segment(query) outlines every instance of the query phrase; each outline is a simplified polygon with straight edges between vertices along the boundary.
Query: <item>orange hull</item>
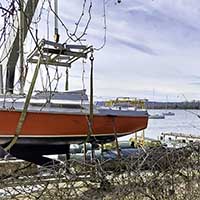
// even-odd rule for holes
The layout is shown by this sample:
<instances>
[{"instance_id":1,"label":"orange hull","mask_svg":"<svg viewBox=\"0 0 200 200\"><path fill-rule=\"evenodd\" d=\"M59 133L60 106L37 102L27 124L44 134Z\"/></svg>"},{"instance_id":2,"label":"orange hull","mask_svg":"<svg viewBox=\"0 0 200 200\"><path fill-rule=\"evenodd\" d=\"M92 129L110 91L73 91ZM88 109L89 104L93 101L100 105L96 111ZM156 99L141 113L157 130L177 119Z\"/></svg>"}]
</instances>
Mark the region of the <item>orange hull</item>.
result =
<instances>
[{"instance_id":1,"label":"orange hull","mask_svg":"<svg viewBox=\"0 0 200 200\"><path fill-rule=\"evenodd\" d=\"M70 137L87 136L88 132L88 116L84 114L62 114L58 113L32 112L28 112L26 119L21 132L20 137ZM104 136L113 134L116 131L118 135L125 135L129 133L134 132L146 128L147 124L148 118L147 116L111 116L95 115L93 123L93 136ZM14 135L15 131L21 112L13 111L0 111L0 137L10 137Z\"/></svg>"},{"instance_id":2,"label":"orange hull","mask_svg":"<svg viewBox=\"0 0 200 200\"><path fill-rule=\"evenodd\" d=\"M70 150L70 144L81 143L85 141L87 137L89 129L88 126L88 116L84 114L55 113L49 112L28 112L21 132L14 146L10 149L10 153L14 156L21 159L41 165L51 162L48 158L43 157L42 155L59 154L66 154L69 158ZM116 132L118 136L126 135L146 128L148 120L148 115L142 114L139 116L117 116L101 114L97 115L94 115L93 126L93 133L88 141L91 142L104 143L112 141L115 139L114 134ZM21 112L17 111L8 111L0 111L0 145L5 148L10 142L15 132Z\"/></svg>"}]
</instances>

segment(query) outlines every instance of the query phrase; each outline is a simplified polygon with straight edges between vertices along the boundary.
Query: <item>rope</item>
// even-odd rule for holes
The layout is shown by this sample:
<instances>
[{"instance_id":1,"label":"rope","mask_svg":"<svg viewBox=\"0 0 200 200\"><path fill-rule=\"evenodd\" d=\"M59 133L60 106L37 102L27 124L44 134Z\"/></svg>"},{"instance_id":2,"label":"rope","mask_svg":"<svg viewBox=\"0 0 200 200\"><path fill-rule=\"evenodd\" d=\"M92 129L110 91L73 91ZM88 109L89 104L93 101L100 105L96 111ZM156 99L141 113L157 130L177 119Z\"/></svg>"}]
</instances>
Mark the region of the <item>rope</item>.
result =
<instances>
[{"instance_id":1,"label":"rope","mask_svg":"<svg viewBox=\"0 0 200 200\"><path fill-rule=\"evenodd\" d=\"M24 106L22 111L16 128L14 137L13 138L9 144L4 149L5 151L9 151L15 143L16 143L19 136L22 130L25 119L26 119L27 113L28 108L32 94L36 81L38 73L40 67L41 55L40 55L35 69L31 84L27 95L26 100L24 104Z\"/></svg>"},{"instance_id":2,"label":"rope","mask_svg":"<svg viewBox=\"0 0 200 200\"><path fill-rule=\"evenodd\" d=\"M93 132L92 128L93 126L93 74L94 60L93 51L92 49L90 59L91 63L91 67L90 82L90 108L89 119L87 120L88 122L88 134L86 139L85 142L86 143L88 142Z\"/></svg>"}]
</instances>

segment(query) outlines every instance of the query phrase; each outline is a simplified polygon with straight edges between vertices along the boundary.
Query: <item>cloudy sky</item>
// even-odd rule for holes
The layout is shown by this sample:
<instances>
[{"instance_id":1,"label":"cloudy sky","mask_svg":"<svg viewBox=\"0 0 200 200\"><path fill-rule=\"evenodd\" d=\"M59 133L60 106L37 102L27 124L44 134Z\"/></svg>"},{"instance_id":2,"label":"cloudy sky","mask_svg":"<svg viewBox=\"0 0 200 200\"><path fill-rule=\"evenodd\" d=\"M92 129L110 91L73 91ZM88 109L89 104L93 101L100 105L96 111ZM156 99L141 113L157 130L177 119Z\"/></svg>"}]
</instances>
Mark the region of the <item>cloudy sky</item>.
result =
<instances>
[{"instance_id":1,"label":"cloudy sky","mask_svg":"<svg viewBox=\"0 0 200 200\"><path fill-rule=\"evenodd\" d=\"M119 96L136 96L140 98L147 98L153 100L159 100L180 101L196 99L200 99L200 19L200 4L199 0L122 0L121 4L116 4L116 0L105 0L106 4L107 39L105 47L100 51L95 52L95 72L94 92L97 99L102 99ZM92 19L87 32L86 40L85 44L91 44L97 48L102 45L104 37L104 23L103 0L93 0L92 12ZM82 11L83 0L73 0L63 1L59 0L59 16L72 33L76 23ZM81 79L82 70L83 66L81 60L73 65L70 71L70 89L79 89L83 87ZM44 10L43 22L39 23L39 36L46 38L49 30L49 38L53 40L52 25L46 27L47 15ZM82 23L80 25L77 33L81 33L85 26L88 16L87 10L89 5L89 0L87 0L86 8ZM85 65L85 83L87 90L89 87L89 60ZM67 38L65 31L59 23L61 42ZM50 21L54 18L50 15Z\"/></svg>"},{"instance_id":2,"label":"cloudy sky","mask_svg":"<svg viewBox=\"0 0 200 200\"><path fill-rule=\"evenodd\" d=\"M95 95L99 97L114 96L135 96L158 100L166 100L167 95L169 100L184 100L183 93L188 100L200 98L199 88L200 88L200 29L200 2L196 0L122 0L122 4L117 4L112 0L106 0L106 7L107 29L107 39L106 46L99 52L95 52ZM101 1L93 1L92 21L88 30L87 42L93 44L97 47L100 46L104 36L103 23L103 7ZM69 1L61 8L61 16L67 23L75 25L73 19L77 20L77 13L80 13L82 5L81 0Z\"/></svg>"}]
</instances>

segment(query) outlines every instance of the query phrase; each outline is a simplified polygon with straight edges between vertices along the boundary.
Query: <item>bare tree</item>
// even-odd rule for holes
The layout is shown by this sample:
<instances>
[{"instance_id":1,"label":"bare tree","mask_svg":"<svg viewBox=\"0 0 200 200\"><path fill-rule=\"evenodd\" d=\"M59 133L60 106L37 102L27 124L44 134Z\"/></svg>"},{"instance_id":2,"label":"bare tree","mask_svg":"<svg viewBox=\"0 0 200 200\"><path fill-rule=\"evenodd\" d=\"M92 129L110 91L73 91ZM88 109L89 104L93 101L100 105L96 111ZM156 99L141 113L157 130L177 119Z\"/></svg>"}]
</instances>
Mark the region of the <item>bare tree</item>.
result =
<instances>
[{"instance_id":1,"label":"bare tree","mask_svg":"<svg viewBox=\"0 0 200 200\"><path fill-rule=\"evenodd\" d=\"M2 175L1 173L0 195L7 199L85 199L112 199L157 200L169 200L174 199L181 200L186 199L195 200L200 198L199 186L200 182L199 164L200 160L200 144L195 144L179 149L167 149L160 147L149 149L137 155L131 155L124 159L106 160L101 161L99 160L85 162L82 160L72 160L55 165L46 167L44 166L39 168L30 164L23 164L14 169L9 172L8 166Z\"/></svg>"}]
</instances>

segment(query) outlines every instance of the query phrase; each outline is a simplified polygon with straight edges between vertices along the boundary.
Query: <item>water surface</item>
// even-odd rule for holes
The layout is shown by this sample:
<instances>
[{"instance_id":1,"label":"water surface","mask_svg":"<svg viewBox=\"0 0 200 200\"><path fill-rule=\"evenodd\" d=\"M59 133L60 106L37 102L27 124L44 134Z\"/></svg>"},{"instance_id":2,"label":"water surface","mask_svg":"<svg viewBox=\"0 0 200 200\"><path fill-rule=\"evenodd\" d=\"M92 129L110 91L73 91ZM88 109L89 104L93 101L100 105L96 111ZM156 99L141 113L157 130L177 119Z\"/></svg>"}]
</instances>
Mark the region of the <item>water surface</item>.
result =
<instances>
[{"instance_id":1,"label":"water surface","mask_svg":"<svg viewBox=\"0 0 200 200\"><path fill-rule=\"evenodd\" d=\"M165 119L149 119L148 126L146 130L145 128L145 136L151 138L158 139L161 133L166 132L184 133L187 134L199 135L200 137L200 118L196 115L200 115L200 110L152 110L148 110L149 115L150 114L161 114L164 112L174 112L176 116L165 116ZM133 134L131 135L120 138L120 140L128 140L129 138L133 136Z\"/></svg>"}]
</instances>

